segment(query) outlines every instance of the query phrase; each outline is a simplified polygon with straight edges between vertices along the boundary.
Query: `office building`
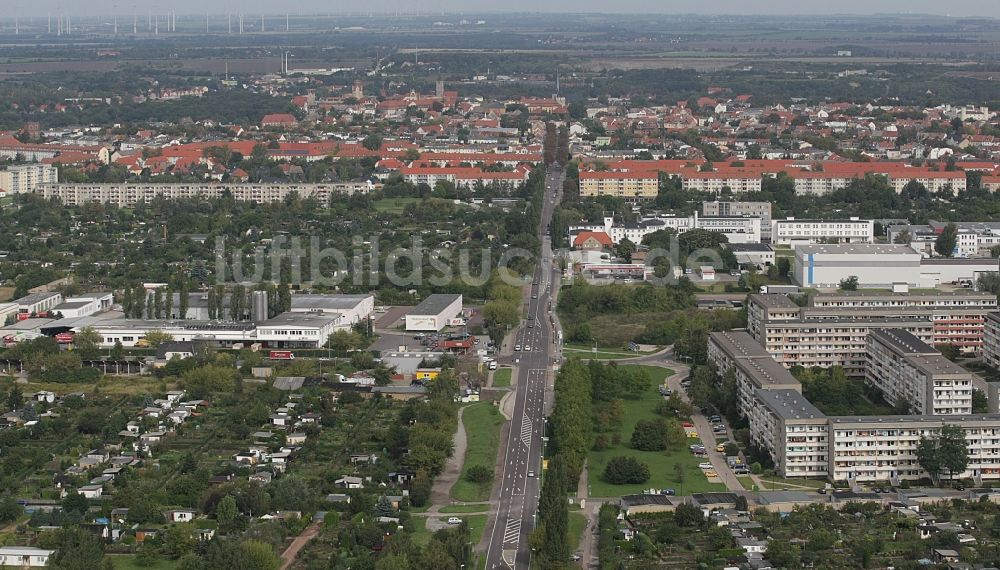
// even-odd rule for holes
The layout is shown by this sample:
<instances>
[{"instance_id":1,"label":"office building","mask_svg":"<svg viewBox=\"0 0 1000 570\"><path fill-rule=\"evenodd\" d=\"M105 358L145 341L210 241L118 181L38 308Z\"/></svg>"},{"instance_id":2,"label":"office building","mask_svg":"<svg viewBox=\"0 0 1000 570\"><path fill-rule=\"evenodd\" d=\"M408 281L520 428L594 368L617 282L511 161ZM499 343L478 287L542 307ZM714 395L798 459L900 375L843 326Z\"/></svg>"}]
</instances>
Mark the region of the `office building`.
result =
<instances>
[{"instance_id":1,"label":"office building","mask_svg":"<svg viewBox=\"0 0 1000 570\"><path fill-rule=\"evenodd\" d=\"M823 243L824 244L865 244L874 242L874 221L856 218L833 220L820 220L787 218L783 220L772 220L770 232L771 241L776 244L795 245Z\"/></svg>"},{"instance_id":2,"label":"office building","mask_svg":"<svg viewBox=\"0 0 1000 570\"><path fill-rule=\"evenodd\" d=\"M769 241L771 237L771 218L772 206L770 202L717 201L702 203L702 215L708 217L755 217L761 219L761 236L764 241Z\"/></svg>"}]
</instances>

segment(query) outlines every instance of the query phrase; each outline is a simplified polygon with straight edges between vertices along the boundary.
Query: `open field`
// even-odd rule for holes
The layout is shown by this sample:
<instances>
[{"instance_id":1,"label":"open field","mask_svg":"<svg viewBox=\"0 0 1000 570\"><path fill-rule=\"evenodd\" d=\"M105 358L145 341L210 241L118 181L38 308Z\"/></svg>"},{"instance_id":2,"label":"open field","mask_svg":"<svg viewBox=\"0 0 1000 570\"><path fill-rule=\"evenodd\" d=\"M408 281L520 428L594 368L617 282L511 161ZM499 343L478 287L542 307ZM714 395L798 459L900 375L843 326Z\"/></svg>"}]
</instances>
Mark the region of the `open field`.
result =
<instances>
[{"instance_id":1,"label":"open field","mask_svg":"<svg viewBox=\"0 0 1000 570\"><path fill-rule=\"evenodd\" d=\"M137 562L135 555L113 555L108 557L112 562L115 570L171 570L177 567L177 562L170 560L160 558L147 565L142 565Z\"/></svg>"},{"instance_id":2,"label":"open field","mask_svg":"<svg viewBox=\"0 0 1000 570\"><path fill-rule=\"evenodd\" d=\"M451 497L461 501L480 501L488 499L493 481L482 484L470 482L464 476L464 472L473 466L484 465L493 470L496 461L501 427L503 423L503 418L496 407L489 403L477 403L469 406L463 411L462 419L466 431L468 443L463 463L463 476L451 487Z\"/></svg>"},{"instance_id":3,"label":"open field","mask_svg":"<svg viewBox=\"0 0 1000 570\"><path fill-rule=\"evenodd\" d=\"M657 390L665 378L672 374L672 370L656 367L638 366L648 372L653 381L643 398L634 400L624 399L624 410L622 423L617 432L622 443L601 451L590 451L588 455L590 497L613 497L628 494L638 493L650 488L674 488L679 494L725 490L724 484L709 482L698 467L701 459L691 454L686 447L662 452L649 452L628 448L628 443L637 421L657 418L655 408L662 399ZM605 467L610 458L621 455L635 457L649 466L651 476L649 481L641 484L615 485L606 482L601 478ZM682 480L678 481L675 465L680 465L683 471ZM614 432L605 435L613 436Z\"/></svg>"},{"instance_id":4,"label":"open field","mask_svg":"<svg viewBox=\"0 0 1000 570\"><path fill-rule=\"evenodd\" d=\"M568 520L568 530L570 550L572 552L576 551L579 547L583 534L586 529L587 519L585 515L575 512L570 512Z\"/></svg>"},{"instance_id":5,"label":"open field","mask_svg":"<svg viewBox=\"0 0 1000 570\"><path fill-rule=\"evenodd\" d=\"M477 544L483 533L487 519L487 514L465 514L457 516L469 525L472 544ZM433 534L427 527L426 523L430 521L432 517L428 517L427 521L417 520L415 524L415 529L411 536L414 543L423 546L428 542ZM441 517L439 522L444 523L448 517Z\"/></svg>"},{"instance_id":6,"label":"open field","mask_svg":"<svg viewBox=\"0 0 1000 570\"><path fill-rule=\"evenodd\" d=\"M402 214L407 206L416 203L420 201L420 198L406 197L400 198L384 198L375 202L375 209L380 212L396 214Z\"/></svg>"}]
</instances>

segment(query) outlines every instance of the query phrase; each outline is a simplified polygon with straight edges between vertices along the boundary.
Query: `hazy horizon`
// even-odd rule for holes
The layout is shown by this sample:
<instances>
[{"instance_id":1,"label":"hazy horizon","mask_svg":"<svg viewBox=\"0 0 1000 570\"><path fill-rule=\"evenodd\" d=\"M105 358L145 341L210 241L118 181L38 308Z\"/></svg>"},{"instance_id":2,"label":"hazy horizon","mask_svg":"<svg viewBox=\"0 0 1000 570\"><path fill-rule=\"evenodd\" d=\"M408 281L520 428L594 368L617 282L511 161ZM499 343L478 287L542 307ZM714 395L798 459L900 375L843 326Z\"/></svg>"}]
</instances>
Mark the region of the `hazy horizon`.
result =
<instances>
[{"instance_id":1,"label":"hazy horizon","mask_svg":"<svg viewBox=\"0 0 1000 570\"><path fill-rule=\"evenodd\" d=\"M763 16L800 15L932 15L958 17L1000 17L1000 3L986 5L980 0L954 0L948 3L933 2L929 0L842 0L834 5L826 2L805 2L793 0L720 0L700 5L693 9L691 3L674 0L616 0L613 5L603 1L589 0L552 0L540 3L529 0L510 0L500 9L493 3L468 2L459 0L433 0L416 3L399 0L374 0L363 4L364 9L353 11L356 16L369 12L407 12L461 14L550 13L659 14L697 15L759 15ZM282 14L330 13L334 15L348 15L350 11L342 5L334 5L322 0L292 0L279 9L271 0L217 1L175 0L154 5L125 0L92 0L82 5L61 0L15 0L8 4L7 18L14 16L45 16L49 13L61 13L82 16L97 16L115 14L145 14L149 12L163 14L173 11L178 14L223 14L227 12Z\"/></svg>"}]
</instances>

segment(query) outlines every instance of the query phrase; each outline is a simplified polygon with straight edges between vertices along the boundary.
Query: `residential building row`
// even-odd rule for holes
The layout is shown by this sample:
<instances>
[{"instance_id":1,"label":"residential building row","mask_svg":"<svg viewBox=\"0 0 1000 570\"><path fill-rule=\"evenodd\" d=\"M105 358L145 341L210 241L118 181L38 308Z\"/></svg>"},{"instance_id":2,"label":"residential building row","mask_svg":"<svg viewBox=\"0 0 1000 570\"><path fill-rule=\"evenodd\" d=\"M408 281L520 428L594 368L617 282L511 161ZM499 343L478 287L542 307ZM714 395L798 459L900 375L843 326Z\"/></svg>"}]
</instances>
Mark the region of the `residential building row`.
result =
<instances>
[{"instance_id":1,"label":"residential building row","mask_svg":"<svg viewBox=\"0 0 1000 570\"><path fill-rule=\"evenodd\" d=\"M123 183L75 184L60 183L40 185L34 190L46 199L57 199L66 205L76 206L91 202L110 204L122 207L131 207L140 202L149 202L157 198L171 199L215 199L229 194L234 200L261 203L279 202L294 196L305 199L314 199L325 206L334 195L368 193L378 187L369 181L324 184L298 183L276 184L178 183L147 183L143 184Z\"/></svg>"},{"instance_id":2,"label":"residential building row","mask_svg":"<svg viewBox=\"0 0 1000 570\"><path fill-rule=\"evenodd\" d=\"M58 182L58 168L45 164L10 165L0 170L0 197L12 194L20 194L33 192L38 185Z\"/></svg>"},{"instance_id":3,"label":"residential building row","mask_svg":"<svg viewBox=\"0 0 1000 570\"><path fill-rule=\"evenodd\" d=\"M936 295L914 295L888 292L883 294L865 293L841 293L812 295L809 306L801 307L783 294L752 294L747 305L747 332L774 358L784 366L824 367L841 366L849 376L865 375L868 333L879 328L904 330L923 342L933 345L950 344L967 353L978 353L983 348L985 316L997 310L997 298L994 294L973 292L940 293Z\"/></svg>"},{"instance_id":4,"label":"residential building row","mask_svg":"<svg viewBox=\"0 0 1000 570\"><path fill-rule=\"evenodd\" d=\"M709 359L717 368L720 376L735 375L739 415L748 419L751 443L772 458L777 472L784 477L817 477L854 483L918 479L927 476L916 455L921 437L935 437L945 425L958 426L964 431L969 450L968 470L953 476L987 480L1000 480L1000 414L942 413L921 413L893 416L827 416L803 396L797 379L763 352L755 339L744 331L712 332L709 341ZM879 329L872 334L873 365L869 374L876 387L895 391L896 395L931 388L926 402L940 411L965 410L964 382L971 374L920 364L921 360L933 357L928 347L913 337L890 338L896 331ZM882 365L887 352L895 355L913 367L905 371L891 370ZM950 386L934 391L935 386L949 382Z\"/></svg>"},{"instance_id":5,"label":"residential building row","mask_svg":"<svg viewBox=\"0 0 1000 570\"><path fill-rule=\"evenodd\" d=\"M954 222L957 230L956 244L950 255L957 257L968 257L980 255L989 255L992 249L1000 244L1000 222ZM944 222L931 221L927 224L905 224L891 225L886 228L887 238L890 243L907 243L915 250L926 256L938 256L935 245L948 223Z\"/></svg>"}]
</instances>

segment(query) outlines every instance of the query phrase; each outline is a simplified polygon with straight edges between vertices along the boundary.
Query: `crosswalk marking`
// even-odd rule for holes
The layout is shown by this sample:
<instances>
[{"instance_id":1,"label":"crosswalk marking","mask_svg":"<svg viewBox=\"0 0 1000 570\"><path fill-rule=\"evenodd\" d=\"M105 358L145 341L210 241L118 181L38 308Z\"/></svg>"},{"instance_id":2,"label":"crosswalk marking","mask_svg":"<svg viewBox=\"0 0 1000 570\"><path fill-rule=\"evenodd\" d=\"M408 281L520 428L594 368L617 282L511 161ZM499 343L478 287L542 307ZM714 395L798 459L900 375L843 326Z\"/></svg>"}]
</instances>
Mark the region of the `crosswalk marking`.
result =
<instances>
[{"instance_id":1,"label":"crosswalk marking","mask_svg":"<svg viewBox=\"0 0 1000 570\"><path fill-rule=\"evenodd\" d=\"M530 449L531 445L532 427L533 424L527 415L522 416L521 435L521 440L524 445Z\"/></svg>"},{"instance_id":2,"label":"crosswalk marking","mask_svg":"<svg viewBox=\"0 0 1000 570\"><path fill-rule=\"evenodd\" d=\"M507 520L505 527L503 543L518 543L520 534L521 520L512 518L511 518Z\"/></svg>"}]
</instances>

